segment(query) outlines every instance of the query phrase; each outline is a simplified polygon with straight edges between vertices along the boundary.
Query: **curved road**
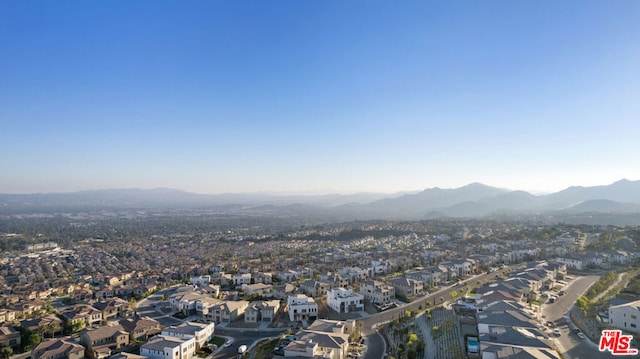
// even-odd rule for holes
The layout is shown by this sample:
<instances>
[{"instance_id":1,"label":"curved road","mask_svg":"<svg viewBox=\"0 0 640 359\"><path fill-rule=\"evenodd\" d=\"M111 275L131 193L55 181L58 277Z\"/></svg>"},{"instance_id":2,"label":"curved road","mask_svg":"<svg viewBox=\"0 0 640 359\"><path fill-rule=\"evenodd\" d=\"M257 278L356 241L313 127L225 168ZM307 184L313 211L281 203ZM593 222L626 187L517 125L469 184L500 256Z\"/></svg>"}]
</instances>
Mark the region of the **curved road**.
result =
<instances>
[{"instance_id":1,"label":"curved road","mask_svg":"<svg viewBox=\"0 0 640 359\"><path fill-rule=\"evenodd\" d=\"M378 324L385 323L397 318L407 310L417 310L421 305L424 309L426 301L430 302L432 306L440 303L440 297L444 297L446 301L451 299L450 293L458 290L469 283L473 288L478 280L494 280L497 275L501 274L510 268L505 266L505 268L482 274L460 282L459 285L452 285L425 296L421 297L406 305L375 314L363 319L357 321L363 325L362 333L367 343L367 349L364 355L364 359L377 359L384 358L386 346L382 337L373 327Z\"/></svg>"}]
</instances>

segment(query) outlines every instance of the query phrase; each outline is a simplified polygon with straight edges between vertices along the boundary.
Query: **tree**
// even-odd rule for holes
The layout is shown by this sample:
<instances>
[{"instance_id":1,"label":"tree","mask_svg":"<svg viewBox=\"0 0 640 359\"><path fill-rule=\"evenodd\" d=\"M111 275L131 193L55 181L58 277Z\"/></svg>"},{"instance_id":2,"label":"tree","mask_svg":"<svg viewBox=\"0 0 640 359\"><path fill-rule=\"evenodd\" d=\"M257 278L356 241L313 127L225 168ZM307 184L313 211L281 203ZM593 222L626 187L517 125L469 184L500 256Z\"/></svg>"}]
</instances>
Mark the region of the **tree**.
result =
<instances>
[{"instance_id":1,"label":"tree","mask_svg":"<svg viewBox=\"0 0 640 359\"><path fill-rule=\"evenodd\" d=\"M42 339L41 338L39 334L35 333L30 333L32 334L29 334L25 343L23 343L23 350L26 351L30 351L34 347L39 344L40 344Z\"/></svg>"},{"instance_id":2,"label":"tree","mask_svg":"<svg viewBox=\"0 0 640 359\"><path fill-rule=\"evenodd\" d=\"M137 302L135 298L131 297L129 300L130 308L133 310L135 310L137 306Z\"/></svg>"},{"instance_id":3,"label":"tree","mask_svg":"<svg viewBox=\"0 0 640 359\"><path fill-rule=\"evenodd\" d=\"M9 346L5 347L1 347L3 348L0 350L0 358L5 359L9 359L13 353L13 349Z\"/></svg>"}]
</instances>

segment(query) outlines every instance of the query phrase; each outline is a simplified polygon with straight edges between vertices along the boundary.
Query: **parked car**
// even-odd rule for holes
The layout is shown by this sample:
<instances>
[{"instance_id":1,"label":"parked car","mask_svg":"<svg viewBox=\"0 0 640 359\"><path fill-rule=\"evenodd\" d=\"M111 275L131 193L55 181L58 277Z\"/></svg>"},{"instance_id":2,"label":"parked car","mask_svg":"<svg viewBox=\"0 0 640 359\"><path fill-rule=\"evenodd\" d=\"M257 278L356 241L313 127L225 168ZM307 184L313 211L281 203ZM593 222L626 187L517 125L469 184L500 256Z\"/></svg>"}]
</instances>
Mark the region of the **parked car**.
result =
<instances>
[{"instance_id":1,"label":"parked car","mask_svg":"<svg viewBox=\"0 0 640 359\"><path fill-rule=\"evenodd\" d=\"M556 328L556 329L553 330L553 332L556 336L560 336L561 334L560 330Z\"/></svg>"}]
</instances>

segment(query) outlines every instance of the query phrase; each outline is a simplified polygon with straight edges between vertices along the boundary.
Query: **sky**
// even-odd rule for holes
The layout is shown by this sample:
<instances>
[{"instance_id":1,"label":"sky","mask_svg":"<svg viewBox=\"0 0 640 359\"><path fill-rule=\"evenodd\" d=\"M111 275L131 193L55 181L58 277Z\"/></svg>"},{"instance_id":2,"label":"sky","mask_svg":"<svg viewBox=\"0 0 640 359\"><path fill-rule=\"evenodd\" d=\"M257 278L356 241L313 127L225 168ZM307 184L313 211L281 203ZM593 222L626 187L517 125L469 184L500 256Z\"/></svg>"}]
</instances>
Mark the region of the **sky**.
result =
<instances>
[{"instance_id":1,"label":"sky","mask_svg":"<svg viewBox=\"0 0 640 359\"><path fill-rule=\"evenodd\" d=\"M433 187L454 188L473 182L536 192L552 192L574 185L604 185L620 179L640 180L640 0L500 1L286 1L164 1L160 0L60 1L3 0L0 4L0 193L62 192L111 188L172 188L201 193L256 192L337 193L410 191Z\"/></svg>"}]
</instances>

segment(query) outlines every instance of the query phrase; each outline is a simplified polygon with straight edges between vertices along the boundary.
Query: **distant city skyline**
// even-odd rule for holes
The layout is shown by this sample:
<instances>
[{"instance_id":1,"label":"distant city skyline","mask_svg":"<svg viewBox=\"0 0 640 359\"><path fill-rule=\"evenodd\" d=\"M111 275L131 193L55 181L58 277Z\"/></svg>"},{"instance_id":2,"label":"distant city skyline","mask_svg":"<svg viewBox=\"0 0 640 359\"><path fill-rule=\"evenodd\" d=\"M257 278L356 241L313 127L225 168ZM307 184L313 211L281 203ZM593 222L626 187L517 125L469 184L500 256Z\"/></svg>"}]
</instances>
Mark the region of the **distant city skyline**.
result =
<instances>
[{"instance_id":1,"label":"distant city skyline","mask_svg":"<svg viewBox=\"0 0 640 359\"><path fill-rule=\"evenodd\" d=\"M172 188L198 193L286 192L309 193L395 192L459 187L473 182L536 193L554 192L572 186L606 185L624 178L639 180L640 86L640 1L604 1L529 2L433 2L317 1L239 2L191 1L83 2L11 1L0 4L0 149L0 193L68 192L112 188Z\"/></svg>"}]
</instances>

